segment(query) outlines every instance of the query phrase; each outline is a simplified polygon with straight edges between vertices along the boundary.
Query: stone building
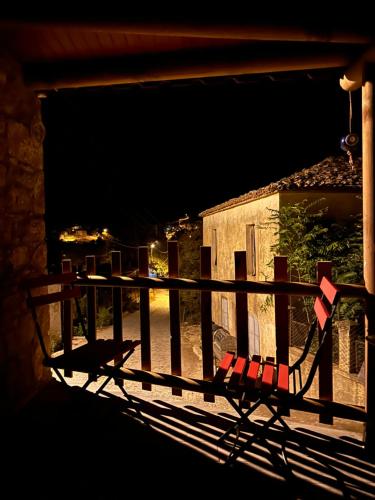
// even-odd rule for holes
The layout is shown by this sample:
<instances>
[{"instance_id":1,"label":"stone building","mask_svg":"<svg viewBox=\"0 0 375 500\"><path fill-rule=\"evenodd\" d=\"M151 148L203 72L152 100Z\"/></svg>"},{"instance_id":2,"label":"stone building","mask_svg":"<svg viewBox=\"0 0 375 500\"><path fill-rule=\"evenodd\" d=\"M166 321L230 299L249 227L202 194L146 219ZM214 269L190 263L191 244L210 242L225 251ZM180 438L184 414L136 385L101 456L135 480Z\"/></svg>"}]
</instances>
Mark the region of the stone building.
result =
<instances>
[{"instance_id":1,"label":"stone building","mask_svg":"<svg viewBox=\"0 0 375 500\"><path fill-rule=\"evenodd\" d=\"M348 215L362 212L362 203L360 196L362 181L362 173L358 160L353 170L345 157L329 157L319 163L264 187L249 192L208 209L200 214L203 218L203 244L212 247L212 279L234 279L234 251L247 250L247 271L249 280L273 280L273 271L269 264L273 257L270 247L275 241L274 229L263 227L269 215L269 209L279 210L283 206L306 200L310 202L324 198L328 209L327 216L338 220L344 220ZM264 295L248 294L249 321L249 353L260 353L265 356L275 354L275 331L273 307L262 307L266 299ZM212 304L213 321L227 329L232 335L236 335L235 298L233 293L213 293Z\"/></svg>"},{"instance_id":2,"label":"stone building","mask_svg":"<svg viewBox=\"0 0 375 500\"><path fill-rule=\"evenodd\" d=\"M24 290L21 285L25 277L45 272L47 261L45 240L44 197L43 144L45 131L41 120L40 103L34 92L24 84L20 65L6 55L0 55L0 230L2 237L0 248L0 388L0 415L8 414L24 404L50 377L49 370L42 365L42 354L34 339L34 328L31 317L27 310ZM44 331L48 331L49 317L45 309L41 314L41 320Z\"/></svg>"}]
</instances>

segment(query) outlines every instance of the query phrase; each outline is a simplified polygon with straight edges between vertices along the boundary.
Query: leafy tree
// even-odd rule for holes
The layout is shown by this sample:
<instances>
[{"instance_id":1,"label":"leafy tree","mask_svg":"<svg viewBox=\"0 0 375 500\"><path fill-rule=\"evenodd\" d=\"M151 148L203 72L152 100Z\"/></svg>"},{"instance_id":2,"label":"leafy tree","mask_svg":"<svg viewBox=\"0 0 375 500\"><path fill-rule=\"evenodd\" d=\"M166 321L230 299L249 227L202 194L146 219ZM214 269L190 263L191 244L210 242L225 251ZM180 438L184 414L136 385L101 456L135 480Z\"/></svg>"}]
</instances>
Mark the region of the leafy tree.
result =
<instances>
[{"instance_id":1,"label":"leafy tree","mask_svg":"<svg viewBox=\"0 0 375 500\"><path fill-rule=\"evenodd\" d=\"M180 277L194 279L200 277L200 248L202 244L202 225L201 221L190 221L183 225L173 227L173 231L169 228L169 233L173 239L177 240L179 245L179 273ZM182 321L192 324L199 323L200 319L200 292L195 290L189 291L180 291L180 303L181 317Z\"/></svg>"},{"instance_id":2,"label":"leafy tree","mask_svg":"<svg viewBox=\"0 0 375 500\"><path fill-rule=\"evenodd\" d=\"M168 274L168 269L167 256L164 255L165 252L155 255L158 252L154 250L152 260L150 260L150 266L149 264L150 271L154 272L158 277L166 277Z\"/></svg>"},{"instance_id":3,"label":"leafy tree","mask_svg":"<svg viewBox=\"0 0 375 500\"><path fill-rule=\"evenodd\" d=\"M340 223L327 217L328 207L320 205L325 201L323 198L317 201L308 203L308 201L285 205L278 210L269 208L270 214L265 226L273 228L277 241L270 248L275 255L284 255L288 257L290 277L291 281L303 281L307 282L316 281L316 261L333 261L333 281L345 283L363 283L363 243L362 214L357 214L350 216L344 221ZM350 319L357 319L362 312L362 304L356 299L343 299L340 303L339 314L341 318ZM306 312L311 301L305 300Z\"/></svg>"}]
</instances>

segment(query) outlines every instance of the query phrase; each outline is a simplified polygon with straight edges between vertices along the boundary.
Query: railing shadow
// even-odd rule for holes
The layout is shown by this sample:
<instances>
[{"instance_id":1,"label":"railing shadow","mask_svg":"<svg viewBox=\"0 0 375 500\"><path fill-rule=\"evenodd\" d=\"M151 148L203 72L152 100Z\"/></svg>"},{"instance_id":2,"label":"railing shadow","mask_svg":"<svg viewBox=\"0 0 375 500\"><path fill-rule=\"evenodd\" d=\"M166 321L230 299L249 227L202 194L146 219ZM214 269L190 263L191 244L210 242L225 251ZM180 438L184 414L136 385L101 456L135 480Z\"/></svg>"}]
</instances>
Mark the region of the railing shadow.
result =
<instances>
[{"instance_id":1,"label":"railing shadow","mask_svg":"<svg viewBox=\"0 0 375 500\"><path fill-rule=\"evenodd\" d=\"M374 496L375 466L365 455L358 443L339 438L334 438L306 428L296 428L286 442L278 427L270 428L266 442L256 443L230 467L222 465L232 446L231 439L218 448L217 439L233 422L233 415L211 413L192 405L180 407L161 400L146 400L133 396L131 402L112 394L101 397L76 388L67 388L56 382L49 394L31 404L16 418L3 423L3 429L7 429L4 450L6 459L4 491L8 480L15 498L24 487L30 497L34 494L38 498L109 498L113 496L161 494L166 498L182 494L200 495L208 487L211 494L221 496L235 487L260 489L266 498L277 490L279 498L370 498ZM262 424L255 420L239 439L246 439ZM286 469L280 466L279 456L284 445L289 467Z\"/></svg>"},{"instance_id":2,"label":"railing shadow","mask_svg":"<svg viewBox=\"0 0 375 500\"><path fill-rule=\"evenodd\" d=\"M288 484L289 494L300 495L302 491L306 498L329 495L339 495L345 498L355 498L359 495L371 498L374 494L375 466L366 455L361 442L345 436L338 438L303 427L295 428L286 440L280 426L274 425L267 434L265 443L256 443L234 464L235 469L248 469L262 474L266 477L284 481ZM161 400L145 401L134 396L134 402L139 405L139 409L149 420L152 427L162 433L168 435L220 463L224 462L233 444L234 436L218 448L217 441L223 432L234 423L236 417L225 413L215 414L189 404L182 408ZM261 419L250 422L246 431L241 434L241 440L246 439L263 424ZM288 467L284 466L280 458L283 448L287 459ZM131 406L126 402L122 402L128 412L132 411Z\"/></svg>"}]
</instances>

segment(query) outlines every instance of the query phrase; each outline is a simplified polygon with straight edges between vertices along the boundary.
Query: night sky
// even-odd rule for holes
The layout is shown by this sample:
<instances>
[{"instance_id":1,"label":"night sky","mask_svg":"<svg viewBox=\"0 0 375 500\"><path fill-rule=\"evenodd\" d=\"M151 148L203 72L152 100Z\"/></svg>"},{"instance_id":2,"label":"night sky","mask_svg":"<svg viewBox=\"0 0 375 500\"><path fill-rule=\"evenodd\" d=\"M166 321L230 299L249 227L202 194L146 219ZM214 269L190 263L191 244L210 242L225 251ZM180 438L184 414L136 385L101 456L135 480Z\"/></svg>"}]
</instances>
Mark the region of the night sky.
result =
<instances>
[{"instance_id":1,"label":"night sky","mask_svg":"<svg viewBox=\"0 0 375 500\"><path fill-rule=\"evenodd\" d=\"M342 153L339 147L340 137L348 133L349 95L340 88L338 80L340 72L318 73L310 72L292 76L275 74L273 80L269 76L243 77L237 83L231 78L184 82L174 82L89 89L62 90L50 93L43 101L43 117L46 128L45 152L47 223L49 230L73 224L87 224L121 228L132 225L173 221L186 213L195 216L202 210L269 183L322 160L328 156ZM360 133L360 91L353 93L353 131Z\"/></svg>"}]
</instances>

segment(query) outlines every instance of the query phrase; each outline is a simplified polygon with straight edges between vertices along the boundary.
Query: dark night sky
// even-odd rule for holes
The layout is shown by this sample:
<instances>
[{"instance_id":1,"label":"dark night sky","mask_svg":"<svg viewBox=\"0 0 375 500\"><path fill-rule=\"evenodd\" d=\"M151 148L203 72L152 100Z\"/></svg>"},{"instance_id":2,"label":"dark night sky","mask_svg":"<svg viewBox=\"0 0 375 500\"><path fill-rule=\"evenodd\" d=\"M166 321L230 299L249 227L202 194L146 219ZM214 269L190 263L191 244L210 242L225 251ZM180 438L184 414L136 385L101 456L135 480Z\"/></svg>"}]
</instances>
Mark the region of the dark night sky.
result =
<instances>
[{"instance_id":1,"label":"dark night sky","mask_svg":"<svg viewBox=\"0 0 375 500\"><path fill-rule=\"evenodd\" d=\"M62 91L51 93L43 103L43 114L47 132L45 146L47 220L49 228L79 223L117 227L129 225L131 221L163 223L180 217L186 212L193 215L204 209L278 179L322 160L327 156L341 153L339 146L340 137L348 132L348 94L339 88L338 72L328 76L321 72L311 79L306 73L292 77L275 74L275 82L265 76L241 79L246 83L237 84L231 79L208 79L203 83L170 82L165 84ZM353 93L353 130L360 133L360 92Z\"/></svg>"}]
</instances>

